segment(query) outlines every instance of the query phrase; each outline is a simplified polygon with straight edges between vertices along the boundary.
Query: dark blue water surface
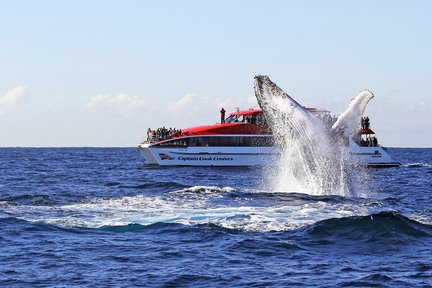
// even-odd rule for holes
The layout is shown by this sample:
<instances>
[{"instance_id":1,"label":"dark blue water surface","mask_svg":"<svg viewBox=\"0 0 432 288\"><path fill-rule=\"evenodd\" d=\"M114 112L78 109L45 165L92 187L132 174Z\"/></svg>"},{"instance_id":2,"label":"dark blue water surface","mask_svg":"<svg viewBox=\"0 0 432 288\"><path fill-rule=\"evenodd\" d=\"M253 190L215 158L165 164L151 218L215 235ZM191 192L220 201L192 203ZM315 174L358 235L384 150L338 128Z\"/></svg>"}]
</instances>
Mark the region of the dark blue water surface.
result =
<instances>
[{"instance_id":1,"label":"dark blue water surface","mask_svg":"<svg viewBox=\"0 0 432 288\"><path fill-rule=\"evenodd\" d=\"M369 169L368 193L360 197L314 196L297 193L266 192L263 185L267 172L262 168L171 167L165 168L146 166L139 153L133 148L2 148L0 152L0 285L4 287L44 287L48 286L103 287L113 286L124 287L326 287L432 287L432 149L389 149L389 153L404 164L399 168Z\"/></svg>"}]
</instances>

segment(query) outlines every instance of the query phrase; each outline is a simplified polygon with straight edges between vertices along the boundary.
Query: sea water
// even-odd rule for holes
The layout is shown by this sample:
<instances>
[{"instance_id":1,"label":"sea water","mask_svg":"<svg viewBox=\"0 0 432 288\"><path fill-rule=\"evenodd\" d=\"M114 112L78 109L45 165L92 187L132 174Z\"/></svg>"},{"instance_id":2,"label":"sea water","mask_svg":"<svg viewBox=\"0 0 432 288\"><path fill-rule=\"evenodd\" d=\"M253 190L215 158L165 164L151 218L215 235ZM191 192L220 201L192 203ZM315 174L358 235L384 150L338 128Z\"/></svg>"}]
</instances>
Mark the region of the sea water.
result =
<instances>
[{"instance_id":1,"label":"sea water","mask_svg":"<svg viewBox=\"0 0 432 288\"><path fill-rule=\"evenodd\" d=\"M265 168L169 167L148 167L135 148L1 148L0 153L0 286L5 287L135 287L353 287L431 287L432 280L432 149L388 149L389 154L402 163L402 167L368 170L370 195L358 197L344 197L336 195L309 195L298 191L284 192L265 190Z\"/></svg>"}]
</instances>

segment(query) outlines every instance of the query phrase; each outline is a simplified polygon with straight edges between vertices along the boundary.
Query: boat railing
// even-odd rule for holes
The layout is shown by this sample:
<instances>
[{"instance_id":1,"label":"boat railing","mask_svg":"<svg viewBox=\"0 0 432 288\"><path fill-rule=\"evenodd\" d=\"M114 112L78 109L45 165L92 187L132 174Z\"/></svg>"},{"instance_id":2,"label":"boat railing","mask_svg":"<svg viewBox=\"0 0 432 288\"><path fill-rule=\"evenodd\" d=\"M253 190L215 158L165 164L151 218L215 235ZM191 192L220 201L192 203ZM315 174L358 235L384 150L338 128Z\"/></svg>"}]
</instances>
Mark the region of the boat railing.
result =
<instances>
[{"instance_id":1,"label":"boat railing","mask_svg":"<svg viewBox=\"0 0 432 288\"><path fill-rule=\"evenodd\" d=\"M360 146L363 147L378 147L382 146L378 144L378 142L377 138L373 137L374 138L362 139L354 139L355 143Z\"/></svg>"},{"instance_id":2,"label":"boat railing","mask_svg":"<svg viewBox=\"0 0 432 288\"><path fill-rule=\"evenodd\" d=\"M145 136L143 142L142 140L141 144L150 144L164 140L170 139L172 137L163 137L149 136Z\"/></svg>"}]
</instances>

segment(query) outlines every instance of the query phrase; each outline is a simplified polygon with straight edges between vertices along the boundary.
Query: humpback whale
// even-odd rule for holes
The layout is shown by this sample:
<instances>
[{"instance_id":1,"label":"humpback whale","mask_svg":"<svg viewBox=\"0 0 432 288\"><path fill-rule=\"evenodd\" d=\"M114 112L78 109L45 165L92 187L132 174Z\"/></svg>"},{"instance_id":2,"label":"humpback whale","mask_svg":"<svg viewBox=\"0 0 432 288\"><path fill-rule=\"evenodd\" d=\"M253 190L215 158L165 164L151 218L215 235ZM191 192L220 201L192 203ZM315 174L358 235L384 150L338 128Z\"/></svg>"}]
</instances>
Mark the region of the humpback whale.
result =
<instances>
[{"instance_id":1,"label":"humpback whale","mask_svg":"<svg viewBox=\"0 0 432 288\"><path fill-rule=\"evenodd\" d=\"M270 80L269 76L257 75L255 79L255 95L259 105L263 111L269 126L273 133L275 144L281 152L280 160L276 165L277 176L273 189L279 191L298 192L316 195L329 195L354 196L355 194L351 176L352 162L348 149L346 136L353 131L353 127L358 124L366 105L373 95L370 91L366 90L356 97L355 101L338 119L331 129L326 128L322 121L313 115L305 108ZM359 120L352 123L358 115Z\"/></svg>"}]
</instances>

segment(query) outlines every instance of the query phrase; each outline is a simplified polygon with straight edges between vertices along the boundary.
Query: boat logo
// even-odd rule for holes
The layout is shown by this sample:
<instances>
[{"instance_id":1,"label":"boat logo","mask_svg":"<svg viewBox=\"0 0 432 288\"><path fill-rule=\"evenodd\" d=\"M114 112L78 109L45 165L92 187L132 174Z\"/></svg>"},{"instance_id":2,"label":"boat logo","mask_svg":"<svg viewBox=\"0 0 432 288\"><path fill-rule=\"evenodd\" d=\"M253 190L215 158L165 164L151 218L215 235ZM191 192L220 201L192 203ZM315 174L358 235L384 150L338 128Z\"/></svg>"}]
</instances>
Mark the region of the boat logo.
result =
<instances>
[{"instance_id":1,"label":"boat logo","mask_svg":"<svg viewBox=\"0 0 432 288\"><path fill-rule=\"evenodd\" d=\"M172 160L176 158L174 157L173 157L164 153L159 153L160 159L163 160Z\"/></svg>"}]
</instances>

